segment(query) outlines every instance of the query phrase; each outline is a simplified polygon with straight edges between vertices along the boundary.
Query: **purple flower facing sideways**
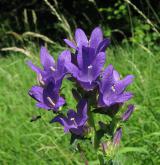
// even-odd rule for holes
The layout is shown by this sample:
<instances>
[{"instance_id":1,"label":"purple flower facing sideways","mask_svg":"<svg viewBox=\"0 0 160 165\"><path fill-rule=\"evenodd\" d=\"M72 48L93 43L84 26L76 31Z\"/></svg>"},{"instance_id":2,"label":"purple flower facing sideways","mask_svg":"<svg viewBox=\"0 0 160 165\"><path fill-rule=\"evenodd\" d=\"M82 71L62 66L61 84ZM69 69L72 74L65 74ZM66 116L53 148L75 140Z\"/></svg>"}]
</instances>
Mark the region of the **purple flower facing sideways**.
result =
<instances>
[{"instance_id":1,"label":"purple flower facing sideways","mask_svg":"<svg viewBox=\"0 0 160 165\"><path fill-rule=\"evenodd\" d=\"M82 51L78 51L78 55L77 56L78 62L77 66L74 64L70 62L67 63L66 67L69 73L71 73L78 81L83 88L88 91L93 89L94 88L96 84L96 80L100 74L101 71L105 62L106 56L104 52L99 52L101 53L96 54L94 49L92 48L82 46Z\"/></svg>"},{"instance_id":2,"label":"purple flower facing sideways","mask_svg":"<svg viewBox=\"0 0 160 165\"><path fill-rule=\"evenodd\" d=\"M29 91L29 95L37 101L37 102L36 106L40 108L42 108L48 110L52 110L57 111L59 107L60 107L65 104L65 100L61 97L59 95L59 86L57 89L55 82L53 81L50 81L46 83L48 84L44 87L44 88L40 86L33 86Z\"/></svg>"},{"instance_id":3,"label":"purple flower facing sideways","mask_svg":"<svg viewBox=\"0 0 160 165\"><path fill-rule=\"evenodd\" d=\"M114 133L113 142L114 145L119 145L120 143L120 142L122 135L122 128L118 128L116 131L115 135Z\"/></svg>"},{"instance_id":4,"label":"purple flower facing sideways","mask_svg":"<svg viewBox=\"0 0 160 165\"><path fill-rule=\"evenodd\" d=\"M92 31L90 39L88 40L86 35L82 29L79 29L81 28L76 29L75 34L75 39L76 45L75 43L68 40L69 39L64 39L65 43L72 48L78 51L80 50L82 46L89 47L94 49L96 54L100 52L104 52L106 48L107 48L110 43L110 40L106 38L104 40L103 38L103 34L101 28L97 27Z\"/></svg>"},{"instance_id":5,"label":"purple flower facing sideways","mask_svg":"<svg viewBox=\"0 0 160 165\"><path fill-rule=\"evenodd\" d=\"M36 66L30 61L27 63L32 70L36 72L40 85L44 86L48 78L53 77L56 82L58 81L62 81L62 80L65 75L67 71L65 67L67 61L68 61L72 60L68 58L70 58L70 52L68 50L64 51L60 54L58 58L57 62L56 64L52 56L50 55L45 47L41 47L40 56L41 63L43 67L43 69L40 68Z\"/></svg>"},{"instance_id":6,"label":"purple flower facing sideways","mask_svg":"<svg viewBox=\"0 0 160 165\"><path fill-rule=\"evenodd\" d=\"M88 118L87 113L87 104L86 100L81 100L78 104L77 109L77 113L73 110L68 110L67 115L67 117L59 115L52 120L51 123L55 122L59 122L60 124L64 126L64 132L66 132L66 133L70 131L71 132L77 135L82 135L83 133L83 129Z\"/></svg>"},{"instance_id":7,"label":"purple flower facing sideways","mask_svg":"<svg viewBox=\"0 0 160 165\"><path fill-rule=\"evenodd\" d=\"M123 113L122 117L122 121L127 121L130 117L134 110L134 105L128 105L128 109Z\"/></svg>"},{"instance_id":8,"label":"purple flower facing sideways","mask_svg":"<svg viewBox=\"0 0 160 165\"><path fill-rule=\"evenodd\" d=\"M125 92L126 87L130 84L132 83L134 77L131 75L126 76L124 79L120 80L120 77L117 71L115 70L114 69L112 65L109 65L105 70L102 75L102 77L99 83L99 92L98 105L101 107L109 106L113 105L117 103L123 103L127 101L132 98L133 94L129 92Z\"/></svg>"}]
</instances>

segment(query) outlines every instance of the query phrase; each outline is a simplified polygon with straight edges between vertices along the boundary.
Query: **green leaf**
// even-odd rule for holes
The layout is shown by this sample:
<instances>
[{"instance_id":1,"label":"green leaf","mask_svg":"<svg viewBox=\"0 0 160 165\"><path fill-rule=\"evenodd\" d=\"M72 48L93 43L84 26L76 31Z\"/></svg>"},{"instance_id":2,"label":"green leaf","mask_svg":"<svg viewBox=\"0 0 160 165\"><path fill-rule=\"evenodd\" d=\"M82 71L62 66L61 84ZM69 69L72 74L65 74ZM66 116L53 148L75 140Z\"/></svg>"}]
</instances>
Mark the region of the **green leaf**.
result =
<instances>
[{"instance_id":1,"label":"green leaf","mask_svg":"<svg viewBox=\"0 0 160 165\"><path fill-rule=\"evenodd\" d=\"M148 152L145 148L141 147L125 147L121 148L118 152L120 154L124 154L130 152L137 152L144 153L148 154Z\"/></svg>"}]
</instances>

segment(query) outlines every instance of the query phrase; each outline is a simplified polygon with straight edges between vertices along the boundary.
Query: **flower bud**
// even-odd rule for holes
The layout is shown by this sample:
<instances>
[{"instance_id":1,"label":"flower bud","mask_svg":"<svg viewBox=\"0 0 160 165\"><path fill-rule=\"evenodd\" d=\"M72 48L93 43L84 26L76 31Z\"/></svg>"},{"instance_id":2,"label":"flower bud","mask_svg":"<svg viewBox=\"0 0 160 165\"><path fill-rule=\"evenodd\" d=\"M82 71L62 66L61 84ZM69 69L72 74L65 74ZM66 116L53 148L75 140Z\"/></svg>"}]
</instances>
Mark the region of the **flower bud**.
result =
<instances>
[{"instance_id":1,"label":"flower bud","mask_svg":"<svg viewBox=\"0 0 160 165\"><path fill-rule=\"evenodd\" d=\"M122 116L122 121L127 121L130 117L134 109L134 105L129 105L127 110L126 110Z\"/></svg>"},{"instance_id":2,"label":"flower bud","mask_svg":"<svg viewBox=\"0 0 160 165\"><path fill-rule=\"evenodd\" d=\"M122 128L118 128L116 131L115 135L114 136L113 141L114 145L119 145L122 135Z\"/></svg>"}]
</instances>

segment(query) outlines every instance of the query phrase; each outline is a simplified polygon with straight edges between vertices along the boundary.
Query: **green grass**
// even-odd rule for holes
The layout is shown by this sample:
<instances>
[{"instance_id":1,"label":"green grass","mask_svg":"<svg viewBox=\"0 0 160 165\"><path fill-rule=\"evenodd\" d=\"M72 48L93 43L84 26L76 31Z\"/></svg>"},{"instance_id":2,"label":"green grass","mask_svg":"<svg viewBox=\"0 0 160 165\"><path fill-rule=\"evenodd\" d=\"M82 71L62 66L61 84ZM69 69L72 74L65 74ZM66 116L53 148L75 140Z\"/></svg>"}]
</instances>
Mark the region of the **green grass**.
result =
<instances>
[{"instance_id":1,"label":"green grass","mask_svg":"<svg viewBox=\"0 0 160 165\"><path fill-rule=\"evenodd\" d=\"M5 165L29 165L27 164L36 165L44 165L48 164L57 165L69 165L84 164L80 154L76 153L74 149L69 144L70 134L65 135L61 126L57 124L53 125L48 123L53 117L53 114L44 110L39 109L34 106L35 102L27 94L29 88L36 83L35 78L35 74L29 69L25 63L27 59L23 55L17 54L13 54L6 57L1 57L0 60L0 164ZM107 53L107 64L112 63L119 72L124 76L128 74L132 74L135 75L135 83L128 88L133 91L135 96L131 102L136 104L136 109L131 118L125 125L123 129L122 147L116 159L123 165L145 165L143 164L152 165L156 165L160 164L160 105L160 54L157 52L148 52L138 47L133 48L128 46L124 48L118 47L109 49ZM67 86L65 93L71 106L73 106L71 93L69 89L69 84L65 83ZM88 161L89 159L91 164L98 164L94 163L95 157L92 151L86 153ZM35 122L30 122L31 116L40 114L43 118Z\"/></svg>"}]
</instances>

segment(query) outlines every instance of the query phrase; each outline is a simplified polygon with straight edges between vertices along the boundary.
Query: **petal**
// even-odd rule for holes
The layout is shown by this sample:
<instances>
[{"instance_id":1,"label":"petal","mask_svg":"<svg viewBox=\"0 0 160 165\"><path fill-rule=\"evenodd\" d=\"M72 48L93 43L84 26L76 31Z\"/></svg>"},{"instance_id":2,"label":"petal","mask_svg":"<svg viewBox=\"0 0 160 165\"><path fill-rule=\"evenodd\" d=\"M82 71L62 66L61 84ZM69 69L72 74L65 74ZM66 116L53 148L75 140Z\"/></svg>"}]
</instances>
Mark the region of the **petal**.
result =
<instances>
[{"instance_id":1,"label":"petal","mask_svg":"<svg viewBox=\"0 0 160 165\"><path fill-rule=\"evenodd\" d=\"M105 52L106 48L109 46L110 42L110 40L106 38L107 39L105 39L99 43L98 47L97 48L96 53L103 52Z\"/></svg>"},{"instance_id":2,"label":"petal","mask_svg":"<svg viewBox=\"0 0 160 165\"><path fill-rule=\"evenodd\" d=\"M127 121L130 117L133 112L135 107L133 106L135 105L129 105L127 110L123 113L122 117L122 121Z\"/></svg>"},{"instance_id":3,"label":"petal","mask_svg":"<svg viewBox=\"0 0 160 165\"><path fill-rule=\"evenodd\" d=\"M74 110L68 110L67 115L67 116L69 120L73 118L75 119L77 114Z\"/></svg>"},{"instance_id":4,"label":"petal","mask_svg":"<svg viewBox=\"0 0 160 165\"><path fill-rule=\"evenodd\" d=\"M94 49L85 47L82 47L82 58L80 58L80 54L78 54L78 62L82 61L81 62L81 65L79 62L79 66L81 71L79 73L79 80L83 82L89 82L91 85L92 81L93 81L98 77L103 66L105 62L105 54L102 52L97 55L95 55Z\"/></svg>"},{"instance_id":5,"label":"petal","mask_svg":"<svg viewBox=\"0 0 160 165\"><path fill-rule=\"evenodd\" d=\"M83 45L84 46L88 46L88 40L86 35L83 30L78 28L77 30L76 28L75 36L75 40L77 44L78 49L79 48Z\"/></svg>"},{"instance_id":6,"label":"petal","mask_svg":"<svg viewBox=\"0 0 160 165\"><path fill-rule=\"evenodd\" d=\"M113 74L113 66L111 65L109 65L104 71L102 75L102 78L99 84L100 89L101 93L105 94L104 95L108 93L109 92L110 92L111 87L114 83Z\"/></svg>"},{"instance_id":7,"label":"petal","mask_svg":"<svg viewBox=\"0 0 160 165\"><path fill-rule=\"evenodd\" d=\"M69 132L70 127L70 123L69 123L67 118L65 117L60 116L56 116L55 118L50 121L50 123L57 122L59 122L63 127L64 125L64 131L65 133Z\"/></svg>"},{"instance_id":8,"label":"petal","mask_svg":"<svg viewBox=\"0 0 160 165\"><path fill-rule=\"evenodd\" d=\"M130 75L127 76L123 79L117 82L114 87L117 94L119 94L124 91L127 86L132 83L134 76Z\"/></svg>"},{"instance_id":9,"label":"petal","mask_svg":"<svg viewBox=\"0 0 160 165\"><path fill-rule=\"evenodd\" d=\"M77 106L78 111L77 109L76 123L79 125L77 126L83 126L86 122L88 118L87 111L88 107L87 109L87 101L85 99L81 99L83 100L80 100Z\"/></svg>"},{"instance_id":10,"label":"petal","mask_svg":"<svg viewBox=\"0 0 160 165\"><path fill-rule=\"evenodd\" d=\"M103 95L103 100L105 104L105 105L109 106L113 105L117 103L123 103L127 101L133 97L133 94L129 92L121 93L123 94L117 95L116 93L112 92L109 93L109 91L107 96L107 94Z\"/></svg>"},{"instance_id":11,"label":"petal","mask_svg":"<svg viewBox=\"0 0 160 165\"><path fill-rule=\"evenodd\" d=\"M103 94L101 93L99 93L98 102L98 106L100 107L104 107L105 105L105 104L103 100Z\"/></svg>"},{"instance_id":12,"label":"petal","mask_svg":"<svg viewBox=\"0 0 160 165\"><path fill-rule=\"evenodd\" d=\"M63 78L66 74L67 72L66 65L71 62L71 55L69 50L66 50L64 51L60 54L58 58L56 72L55 70L54 76L56 81L62 79L63 79Z\"/></svg>"},{"instance_id":13,"label":"petal","mask_svg":"<svg viewBox=\"0 0 160 165\"><path fill-rule=\"evenodd\" d=\"M85 61L83 65L85 66L80 73L79 78L80 81L85 82L89 82L90 84L97 79L98 75L99 76L105 62L105 54L104 52L100 52L95 58L93 62L91 64L90 62L90 66L86 61L87 61L87 57L86 60L84 58L84 62ZM87 64L87 69L86 67Z\"/></svg>"},{"instance_id":14,"label":"petal","mask_svg":"<svg viewBox=\"0 0 160 165\"><path fill-rule=\"evenodd\" d=\"M102 31L100 27L96 27L92 32L91 34L90 41L90 47L95 48L96 49L101 41L103 40L103 35Z\"/></svg>"},{"instance_id":15,"label":"petal","mask_svg":"<svg viewBox=\"0 0 160 165\"><path fill-rule=\"evenodd\" d=\"M108 77L113 74L113 70L114 70L113 66L111 64L109 65L108 66L104 71L102 75L102 79L106 79L104 78Z\"/></svg>"},{"instance_id":16,"label":"petal","mask_svg":"<svg viewBox=\"0 0 160 165\"><path fill-rule=\"evenodd\" d=\"M40 68L36 66L30 61L28 61L27 64L30 68L38 74L42 74L40 73L42 72Z\"/></svg>"},{"instance_id":17,"label":"petal","mask_svg":"<svg viewBox=\"0 0 160 165\"><path fill-rule=\"evenodd\" d=\"M47 110L49 110L52 109L45 104L43 103L38 103L35 105L39 108L46 109Z\"/></svg>"},{"instance_id":18,"label":"petal","mask_svg":"<svg viewBox=\"0 0 160 165\"><path fill-rule=\"evenodd\" d=\"M118 96L118 97L116 101L117 103L121 103L125 102L129 100L133 97L133 94L130 92L126 92L122 94Z\"/></svg>"},{"instance_id":19,"label":"petal","mask_svg":"<svg viewBox=\"0 0 160 165\"><path fill-rule=\"evenodd\" d=\"M69 50L65 50L59 55L58 59L58 63L61 63L62 61L67 62L71 62L71 54Z\"/></svg>"},{"instance_id":20,"label":"petal","mask_svg":"<svg viewBox=\"0 0 160 165\"><path fill-rule=\"evenodd\" d=\"M40 56L41 62L44 68L44 70L50 70L50 67L55 67L55 62L53 58L48 52L48 51L45 47L41 47L40 54Z\"/></svg>"},{"instance_id":21,"label":"petal","mask_svg":"<svg viewBox=\"0 0 160 165\"><path fill-rule=\"evenodd\" d=\"M76 50L77 48L75 44L69 40L68 39L64 39L64 42L70 47Z\"/></svg>"},{"instance_id":22,"label":"petal","mask_svg":"<svg viewBox=\"0 0 160 165\"><path fill-rule=\"evenodd\" d=\"M57 62L57 70L61 72L64 72L65 66L69 63L71 62L71 54L69 50L66 50L62 52L59 56Z\"/></svg>"},{"instance_id":23,"label":"petal","mask_svg":"<svg viewBox=\"0 0 160 165\"><path fill-rule=\"evenodd\" d=\"M49 107L51 107L51 109L54 109L57 102L59 98L59 90L56 85L54 81L50 81L44 89L43 92L43 100L45 104Z\"/></svg>"},{"instance_id":24,"label":"petal","mask_svg":"<svg viewBox=\"0 0 160 165\"><path fill-rule=\"evenodd\" d=\"M66 67L68 72L73 75L73 77L77 78L79 73L79 71L78 67L70 62L71 63L67 63Z\"/></svg>"},{"instance_id":25,"label":"petal","mask_svg":"<svg viewBox=\"0 0 160 165\"><path fill-rule=\"evenodd\" d=\"M100 52L96 57L93 63L92 62L93 69L91 69L91 73L94 80L99 76L102 69L105 63L106 59L106 54L104 52Z\"/></svg>"},{"instance_id":26,"label":"petal","mask_svg":"<svg viewBox=\"0 0 160 165\"><path fill-rule=\"evenodd\" d=\"M60 97L59 98L57 102L56 101L55 109L57 109L65 104L65 102L64 98Z\"/></svg>"},{"instance_id":27,"label":"petal","mask_svg":"<svg viewBox=\"0 0 160 165\"><path fill-rule=\"evenodd\" d=\"M120 76L118 72L115 70L114 69L113 74L114 82L116 82L120 80Z\"/></svg>"},{"instance_id":28,"label":"petal","mask_svg":"<svg viewBox=\"0 0 160 165\"><path fill-rule=\"evenodd\" d=\"M107 98L104 94L103 97L104 98L102 98L104 103L105 103L106 106L110 106L118 102L116 102L116 99L111 95L113 94L109 94ZM116 98L117 98L117 97L116 96Z\"/></svg>"},{"instance_id":29,"label":"petal","mask_svg":"<svg viewBox=\"0 0 160 165\"><path fill-rule=\"evenodd\" d=\"M118 128L116 131L115 136L114 134L113 141L114 145L118 145L120 142L122 135L122 128Z\"/></svg>"},{"instance_id":30,"label":"petal","mask_svg":"<svg viewBox=\"0 0 160 165\"><path fill-rule=\"evenodd\" d=\"M29 95L33 98L39 102L42 102L43 100L43 88L39 86L33 86L29 91Z\"/></svg>"},{"instance_id":31,"label":"petal","mask_svg":"<svg viewBox=\"0 0 160 165\"><path fill-rule=\"evenodd\" d=\"M111 65L109 65L104 71L102 75L102 78L99 84L99 86L100 92L102 96L101 98L101 102L103 102L106 104L104 105L110 106L115 99L117 98L115 94L113 93L112 89L113 83L114 85L113 70L113 66Z\"/></svg>"}]
</instances>

